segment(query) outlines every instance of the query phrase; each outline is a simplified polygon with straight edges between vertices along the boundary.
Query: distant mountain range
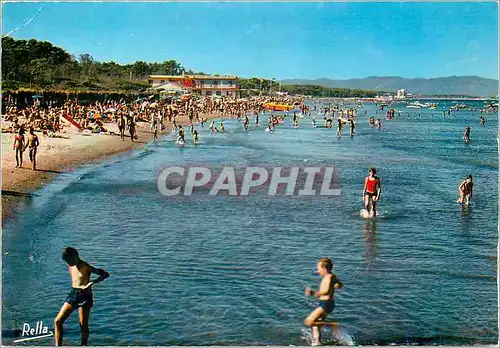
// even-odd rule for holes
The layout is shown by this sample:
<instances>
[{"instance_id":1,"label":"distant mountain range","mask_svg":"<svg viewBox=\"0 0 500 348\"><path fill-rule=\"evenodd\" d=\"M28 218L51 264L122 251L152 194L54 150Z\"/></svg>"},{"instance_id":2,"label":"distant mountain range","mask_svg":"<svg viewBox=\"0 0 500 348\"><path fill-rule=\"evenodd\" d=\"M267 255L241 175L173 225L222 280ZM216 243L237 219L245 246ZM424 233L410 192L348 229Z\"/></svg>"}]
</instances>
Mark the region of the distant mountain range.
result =
<instances>
[{"instance_id":1,"label":"distant mountain range","mask_svg":"<svg viewBox=\"0 0 500 348\"><path fill-rule=\"evenodd\" d=\"M449 77L431 78L427 79L421 78L417 78L411 79L399 77L369 77L361 79L335 80L324 78L314 80L300 79L290 79L279 81L283 84L316 85L328 87L339 88L358 89L391 92L395 92L399 89L406 89L408 93L420 95L458 95L482 97L490 97L498 95L498 80L483 78L476 76L451 76Z\"/></svg>"}]
</instances>

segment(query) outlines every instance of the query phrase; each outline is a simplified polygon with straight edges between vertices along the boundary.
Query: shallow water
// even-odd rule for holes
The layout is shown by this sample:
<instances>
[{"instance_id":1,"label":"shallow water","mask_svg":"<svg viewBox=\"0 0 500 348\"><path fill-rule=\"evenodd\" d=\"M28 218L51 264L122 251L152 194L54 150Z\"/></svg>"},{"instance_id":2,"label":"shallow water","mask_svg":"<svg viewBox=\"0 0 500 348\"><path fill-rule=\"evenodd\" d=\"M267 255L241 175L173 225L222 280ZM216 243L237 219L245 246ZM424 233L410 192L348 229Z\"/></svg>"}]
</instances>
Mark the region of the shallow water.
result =
<instances>
[{"instance_id":1,"label":"shallow water","mask_svg":"<svg viewBox=\"0 0 500 348\"><path fill-rule=\"evenodd\" d=\"M495 344L497 335L496 246L498 156L496 143L497 115L488 114L485 127L479 127L479 111L459 111L443 118L442 113L452 102L439 102L437 110L411 109L396 105L402 113L391 121L385 121L385 113L375 114L375 105L367 104L359 112L356 137L335 137L336 129L312 129L310 118L300 118L300 129L292 129L290 120L270 134L253 125L246 134L238 121L225 121L227 133L211 135L207 126L201 130L200 146L177 147L171 134L161 141L99 165L88 166L60 176L24 205L17 220L6 222L3 233L3 325L6 345L12 342L11 327L41 321L52 329L52 323L70 288L70 279L59 253L64 246L75 246L87 262L110 271L112 277L94 287L90 345L185 345L226 344L249 345L306 345L309 338L301 322L316 304L302 294L308 284L316 288L320 278L314 274L316 259L324 256L333 257L336 272L346 287L336 293L336 307L333 317L342 325L345 345L351 338L355 344ZM157 191L157 177L162 168L169 165L256 165L263 164L322 164L335 166L342 191L341 197L268 197L264 195L245 197L209 196L202 193L190 197L163 197ZM377 166L384 187L377 220L360 219L362 183L369 167ZM475 190L472 207L464 211L456 202L459 182L470 173L474 174ZM79 344L77 317L74 313L64 326L67 344ZM384 122L381 130L371 129L366 120L371 114ZM462 134L466 125L472 126L470 146L463 143ZM52 344L52 339L41 339L27 344Z\"/></svg>"}]
</instances>

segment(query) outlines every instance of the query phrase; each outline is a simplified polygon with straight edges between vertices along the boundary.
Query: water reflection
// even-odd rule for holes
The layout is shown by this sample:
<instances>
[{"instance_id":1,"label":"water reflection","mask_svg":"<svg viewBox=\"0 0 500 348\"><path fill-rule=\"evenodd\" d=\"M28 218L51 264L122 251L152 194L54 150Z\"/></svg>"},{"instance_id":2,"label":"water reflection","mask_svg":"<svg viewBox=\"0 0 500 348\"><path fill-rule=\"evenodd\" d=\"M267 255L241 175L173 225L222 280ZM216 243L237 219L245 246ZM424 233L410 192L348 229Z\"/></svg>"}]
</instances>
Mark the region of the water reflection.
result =
<instances>
[{"instance_id":1,"label":"water reflection","mask_svg":"<svg viewBox=\"0 0 500 348\"><path fill-rule=\"evenodd\" d=\"M469 233L471 228L472 207L469 205L465 205L465 204L461 206L461 214L460 212L462 231L464 233Z\"/></svg>"},{"instance_id":2,"label":"water reflection","mask_svg":"<svg viewBox=\"0 0 500 348\"><path fill-rule=\"evenodd\" d=\"M369 267L373 266L375 264L380 252L379 247L379 239L377 235L377 224L376 220L369 220L364 223L363 227L365 246L365 252L364 256L366 262Z\"/></svg>"}]
</instances>

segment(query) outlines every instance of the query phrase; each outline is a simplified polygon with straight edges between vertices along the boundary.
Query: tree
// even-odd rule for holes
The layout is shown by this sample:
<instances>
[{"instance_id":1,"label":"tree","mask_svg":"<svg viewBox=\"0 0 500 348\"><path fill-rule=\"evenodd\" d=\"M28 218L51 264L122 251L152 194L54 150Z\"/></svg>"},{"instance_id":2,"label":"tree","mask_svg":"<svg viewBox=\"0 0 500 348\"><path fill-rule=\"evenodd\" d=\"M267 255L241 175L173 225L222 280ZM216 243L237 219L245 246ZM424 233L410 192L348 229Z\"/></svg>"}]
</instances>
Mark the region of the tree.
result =
<instances>
[{"instance_id":1,"label":"tree","mask_svg":"<svg viewBox=\"0 0 500 348\"><path fill-rule=\"evenodd\" d=\"M79 63L81 67L81 71L84 77L92 77L94 76L96 71L94 61L94 59L90 54L86 53L85 54L81 54L79 57Z\"/></svg>"},{"instance_id":2,"label":"tree","mask_svg":"<svg viewBox=\"0 0 500 348\"><path fill-rule=\"evenodd\" d=\"M143 79L148 75L150 74L150 67L146 62L142 61L137 61L132 65L132 69L131 70L134 78Z\"/></svg>"}]
</instances>

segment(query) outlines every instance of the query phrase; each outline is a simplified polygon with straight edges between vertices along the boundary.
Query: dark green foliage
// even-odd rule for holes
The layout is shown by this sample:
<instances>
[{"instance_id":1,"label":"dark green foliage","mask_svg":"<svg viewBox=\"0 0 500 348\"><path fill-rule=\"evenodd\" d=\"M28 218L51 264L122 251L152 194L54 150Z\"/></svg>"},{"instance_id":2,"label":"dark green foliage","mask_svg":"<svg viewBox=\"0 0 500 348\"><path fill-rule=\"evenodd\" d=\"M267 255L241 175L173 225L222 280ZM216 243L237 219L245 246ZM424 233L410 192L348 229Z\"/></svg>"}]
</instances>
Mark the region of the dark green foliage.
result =
<instances>
[{"instance_id":1,"label":"dark green foliage","mask_svg":"<svg viewBox=\"0 0 500 348\"><path fill-rule=\"evenodd\" d=\"M121 65L114 62L98 62L89 54L82 54L76 58L60 48L54 46L48 42L33 40L16 40L10 37L2 37L2 90L16 90L20 88L27 88L49 90L67 90L72 91L81 90L139 92L148 88L147 76L152 74L171 75L179 75L185 72L184 66L174 60L167 60L162 63L150 63L139 61L132 64Z\"/></svg>"}]
</instances>

